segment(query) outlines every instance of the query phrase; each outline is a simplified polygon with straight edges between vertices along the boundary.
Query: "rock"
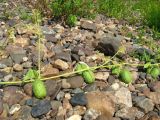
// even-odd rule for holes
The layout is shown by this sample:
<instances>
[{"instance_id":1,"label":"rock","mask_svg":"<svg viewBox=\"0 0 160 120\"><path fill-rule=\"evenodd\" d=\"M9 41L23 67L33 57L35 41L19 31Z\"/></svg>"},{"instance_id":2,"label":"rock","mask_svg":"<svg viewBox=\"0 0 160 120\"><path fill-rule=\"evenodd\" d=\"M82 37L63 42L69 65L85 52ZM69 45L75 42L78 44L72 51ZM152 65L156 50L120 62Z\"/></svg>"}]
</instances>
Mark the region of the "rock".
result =
<instances>
[{"instance_id":1,"label":"rock","mask_svg":"<svg viewBox=\"0 0 160 120\"><path fill-rule=\"evenodd\" d=\"M32 66L32 62L26 62L22 63L23 68L31 68Z\"/></svg>"},{"instance_id":2,"label":"rock","mask_svg":"<svg viewBox=\"0 0 160 120\"><path fill-rule=\"evenodd\" d=\"M13 67L14 70L18 72L22 71L23 69L22 65L18 64L15 64Z\"/></svg>"},{"instance_id":3,"label":"rock","mask_svg":"<svg viewBox=\"0 0 160 120\"><path fill-rule=\"evenodd\" d=\"M45 39L49 42L51 42L56 43L58 39L57 40L53 34L45 34Z\"/></svg>"},{"instance_id":4,"label":"rock","mask_svg":"<svg viewBox=\"0 0 160 120\"><path fill-rule=\"evenodd\" d=\"M85 92L80 88L76 88L70 92L73 94Z\"/></svg>"},{"instance_id":5,"label":"rock","mask_svg":"<svg viewBox=\"0 0 160 120\"><path fill-rule=\"evenodd\" d=\"M160 104L160 92L149 92L147 95L147 97L151 99L154 104Z\"/></svg>"},{"instance_id":6,"label":"rock","mask_svg":"<svg viewBox=\"0 0 160 120\"><path fill-rule=\"evenodd\" d=\"M77 106L73 108L73 114L76 115L84 115L86 111L86 107L82 106Z\"/></svg>"},{"instance_id":7,"label":"rock","mask_svg":"<svg viewBox=\"0 0 160 120\"><path fill-rule=\"evenodd\" d=\"M28 46L29 44L29 39L27 38L18 37L20 38L16 38L14 42L15 44L16 45L22 47Z\"/></svg>"},{"instance_id":8,"label":"rock","mask_svg":"<svg viewBox=\"0 0 160 120\"><path fill-rule=\"evenodd\" d=\"M13 114L21 109L21 108L20 104L15 104L13 105L12 105L9 111L9 114L13 115Z\"/></svg>"},{"instance_id":9,"label":"rock","mask_svg":"<svg viewBox=\"0 0 160 120\"><path fill-rule=\"evenodd\" d=\"M1 59L0 62L0 68L2 69L6 67L12 67L13 63L13 62L11 58L3 58L5 59ZM3 67L2 68L2 66L3 66Z\"/></svg>"},{"instance_id":10,"label":"rock","mask_svg":"<svg viewBox=\"0 0 160 120\"><path fill-rule=\"evenodd\" d=\"M3 102L1 97L0 99L0 116L2 114L3 110Z\"/></svg>"},{"instance_id":11,"label":"rock","mask_svg":"<svg viewBox=\"0 0 160 120\"><path fill-rule=\"evenodd\" d=\"M8 104L4 103L3 106L3 111L0 116L0 119L5 120L8 118L8 113L9 115L8 111L9 113L9 108Z\"/></svg>"},{"instance_id":12,"label":"rock","mask_svg":"<svg viewBox=\"0 0 160 120\"><path fill-rule=\"evenodd\" d=\"M65 70L69 68L69 67L68 63L60 59L58 59L54 62L55 66L57 66L59 69L64 70Z\"/></svg>"},{"instance_id":13,"label":"rock","mask_svg":"<svg viewBox=\"0 0 160 120\"><path fill-rule=\"evenodd\" d=\"M11 74L9 74L5 76L4 77L3 81L7 81L5 82L12 80L13 79L13 75Z\"/></svg>"},{"instance_id":14,"label":"rock","mask_svg":"<svg viewBox=\"0 0 160 120\"><path fill-rule=\"evenodd\" d=\"M32 83L29 83L25 84L23 88L24 88L24 91L27 95L32 96L33 95L32 92Z\"/></svg>"},{"instance_id":15,"label":"rock","mask_svg":"<svg viewBox=\"0 0 160 120\"><path fill-rule=\"evenodd\" d=\"M23 58L26 57L26 50L25 50L21 47L14 46L8 45L6 49L6 50L10 55L12 59L15 63L20 64L22 61L23 63Z\"/></svg>"},{"instance_id":16,"label":"rock","mask_svg":"<svg viewBox=\"0 0 160 120\"><path fill-rule=\"evenodd\" d=\"M66 94L62 91L61 91L57 94L56 98L58 101L62 101L65 95Z\"/></svg>"},{"instance_id":17,"label":"rock","mask_svg":"<svg viewBox=\"0 0 160 120\"><path fill-rule=\"evenodd\" d=\"M83 106L87 104L87 100L86 97L84 93L77 93L71 98L70 103L74 106L79 105Z\"/></svg>"},{"instance_id":18,"label":"rock","mask_svg":"<svg viewBox=\"0 0 160 120\"><path fill-rule=\"evenodd\" d=\"M33 106L31 111L31 115L34 117L38 117L45 114L49 112L52 107L50 101L48 100L41 100L36 104L38 105Z\"/></svg>"},{"instance_id":19,"label":"rock","mask_svg":"<svg viewBox=\"0 0 160 120\"><path fill-rule=\"evenodd\" d=\"M95 79L99 80L103 80L106 81L108 79L109 75L109 73L107 72L99 72L95 73Z\"/></svg>"},{"instance_id":20,"label":"rock","mask_svg":"<svg viewBox=\"0 0 160 120\"><path fill-rule=\"evenodd\" d=\"M133 82L137 80L139 76L138 72L134 71L130 72L132 73Z\"/></svg>"},{"instance_id":21,"label":"rock","mask_svg":"<svg viewBox=\"0 0 160 120\"><path fill-rule=\"evenodd\" d=\"M115 110L115 97L110 93L104 92L100 92L96 91L98 92L90 92L86 94L87 102L87 108L89 109L93 109L99 112L107 118L111 118L114 114Z\"/></svg>"},{"instance_id":22,"label":"rock","mask_svg":"<svg viewBox=\"0 0 160 120\"><path fill-rule=\"evenodd\" d=\"M42 72L42 76L45 77L49 77L54 76L59 74L59 70L58 69L53 67L51 64L48 64L44 66L44 68L43 66L41 70Z\"/></svg>"},{"instance_id":23,"label":"rock","mask_svg":"<svg viewBox=\"0 0 160 120\"><path fill-rule=\"evenodd\" d=\"M84 116L84 120L96 120L94 119L98 118L99 115L100 117L101 113L93 109L88 109L85 114Z\"/></svg>"},{"instance_id":24,"label":"rock","mask_svg":"<svg viewBox=\"0 0 160 120\"><path fill-rule=\"evenodd\" d=\"M10 105L13 105L19 103L24 97L23 93L22 92L19 87L13 86L8 86L10 87L6 87L4 88L4 92L3 101Z\"/></svg>"},{"instance_id":25,"label":"rock","mask_svg":"<svg viewBox=\"0 0 160 120\"><path fill-rule=\"evenodd\" d=\"M52 109L57 110L58 110L61 105L62 107L62 103L59 101L53 100L52 102L51 100Z\"/></svg>"},{"instance_id":26,"label":"rock","mask_svg":"<svg viewBox=\"0 0 160 120\"><path fill-rule=\"evenodd\" d=\"M71 62L72 61L71 58L71 52L69 51L65 51L67 52L62 52L58 53L55 55L55 59L59 59L63 60L67 62Z\"/></svg>"},{"instance_id":27,"label":"rock","mask_svg":"<svg viewBox=\"0 0 160 120\"><path fill-rule=\"evenodd\" d=\"M41 26L42 32L45 34L55 34L55 31L49 27L45 26Z\"/></svg>"},{"instance_id":28,"label":"rock","mask_svg":"<svg viewBox=\"0 0 160 120\"><path fill-rule=\"evenodd\" d=\"M126 106L127 107L132 107L132 102L131 93L127 88L123 87L122 87L117 91L115 92L115 96L117 100L117 104L121 104Z\"/></svg>"},{"instance_id":29,"label":"rock","mask_svg":"<svg viewBox=\"0 0 160 120\"><path fill-rule=\"evenodd\" d=\"M149 88L154 92L160 92L160 81L156 81L154 82L153 82L149 84Z\"/></svg>"},{"instance_id":30,"label":"rock","mask_svg":"<svg viewBox=\"0 0 160 120\"><path fill-rule=\"evenodd\" d=\"M82 117L79 115L73 115L67 119L65 120L81 120Z\"/></svg>"},{"instance_id":31,"label":"rock","mask_svg":"<svg viewBox=\"0 0 160 120\"><path fill-rule=\"evenodd\" d=\"M117 111L115 115L117 117L121 117L119 118L125 119L134 120L142 118L144 115L144 113L140 111L135 107L126 107L124 108L120 109L122 110Z\"/></svg>"},{"instance_id":32,"label":"rock","mask_svg":"<svg viewBox=\"0 0 160 120\"><path fill-rule=\"evenodd\" d=\"M59 45L55 45L57 46L52 47L52 51L56 53L54 54L58 54L64 52L63 50L63 46Z\"/></svg>"},{"instance_id":33,"label":"rock","mask_svg":"<svg viewBox=\"0 0 160 120\"><path fill-rule=\"evenodd\" d=\"M55 99L61 88L61 85L56 82L57 81L51 80L47 80L45 83L45 84L47 91L47 95L51 97L51 99Z\"/></svg>"},{"instance_id":34,"label":"rock","mask_svg":"<svg viewBox=\"0 0 160 120\"><path fill-rule=\"evenodd\" d=\"M25 102L25 104L32 107L36 105L39 101L39 99L33 98L29 99L28 98Z\"/></svg>"},{"instance_id":35,"label":"rock","mask_svg":"<svg viewBox=\"0 0 160 120\"><path fill-rule=\"evenodd\" d=\"M90 30L96 32L97 29L96 24L91 21L84 20L82 21L81 22L81 28L88 30Z\"/></svg>"},{"instance_id":36,"label":"rock","mask_svg":"<svg viewBox=\"0 0 160 120\"><path fill-rule=\"evenodd\" d=\"M154 109L154 105L152 101L150 99L143 97L139 97L133 101L136 101L135 105L136 103L136 107L137 106L143 110L144 110L145 113L149 113L148 112L153 110Z\"/></svg>"},{"instance_id":37,"label":"rock","mask_svg":"<svg viewBox=\"0 0 160 120\"><path fill-rule=\"evenodd\" d=\"M113 37L105 37L103 38L102 38L95 48L97 50L103 53L107 56L111 56L115 55L115 54L119 49L119 48L121 45L120 41L117 40Z\"/></svg>"},{"instance_id":38,"label":"rock","mask_svg":"<svg viewBox=\"0 0 160 120\"><path fill-rule=\"evenodd\" d=\"M62 81L62 88L67 89L71 87L71 85L66 81L68 80L64 79Z\"/></svg>"},{"instance_id":39,"label":"rock","mask_svg":"<svg viewBox=\"0 0 160 120\"><path fill-rule=\"evenodd\" d=\"M20 110L14 114L12 118L15 120L34 120L36 119L32 118L31 113L31 108L25 105L26 106L22 106Z\"/></svg>"},{"instance_id":40,"label":"rock","mask_svg":"<svg viewBox=\"0 0 160 120\"><path fill-rule=\"evenodd\" d=\"M67 78L67 82L69 83L71 88L79 88L83 86L84 80L81 76L75 76Z\"/></svg>"},{"instance_id":41,"label":"rock","mask_svg":"<svg viewBox=\"0 0 160 120\"><path fill-rule=\"evenodd\" d=\"M115 83L110 86L112 91L113 89L115 91L119 89L120 87L121 86L117 83Z\"/></svg>"},{"instance_id":42,"label":"rock","mask_svg":"<svg viewBox=\"0 0 160 120\"><path fill-rule=\"evenodd\" d=\"M85 86L83 90L86 92L96 91L99 90L97 84L93 83L91 84L89 84Z\"/></svg>"},{"instance_id":43,"label":"rock","mask_svg":"<svg viewBox=\"0 0 160 120\"><path fill-rule=\"evenodd\" d=\"M116 80L114 76L110 75L108 78L108 82L110 85L114 83Z\"/></svg>"}]
</instances>

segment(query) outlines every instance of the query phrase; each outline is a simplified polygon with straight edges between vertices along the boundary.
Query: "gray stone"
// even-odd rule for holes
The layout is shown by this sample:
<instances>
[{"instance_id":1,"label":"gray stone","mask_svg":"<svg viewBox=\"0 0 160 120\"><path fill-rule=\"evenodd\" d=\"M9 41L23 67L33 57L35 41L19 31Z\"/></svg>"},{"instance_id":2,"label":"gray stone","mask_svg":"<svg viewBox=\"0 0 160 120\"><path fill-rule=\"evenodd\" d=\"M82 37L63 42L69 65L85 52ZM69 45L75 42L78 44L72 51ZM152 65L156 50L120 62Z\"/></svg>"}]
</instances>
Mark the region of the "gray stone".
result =
<instances>
[{"instance_id":1,"label":"gray stone","mask_svg":"<svg viewBox=\"0 0 160 120\"><path fill-rule=\"evenodd\" d=\"M123 87L122 87L117 91L116 90L115 95L117 99L117 104L121 104L126 106L127 107L132 107L132 102L131 93L127 88Z\"/></svg>"},{"instance_id":2,"label":"gray stone","mask_svg":"<svg viewBox=\"0 0 160 120\"><path fill-rule=\"evenodd\" d=\"M36 104L38 105L33 106L31 111L31 115L34 117L38 117L45 114L49 112L52 107L50 101L48 100L41 100Z\"/></svg>"},{"instance_id":3,"label":"gray stone","mask_svg":"<svg viewBox=\"0 0 160 120\"><path fill-rule=\"evenodd\" d=\"M42 32L45 34L55 34L55 31L49 27L47 26L41 26Z\"/></svg>"},{"instance_id":4,"label":"gray stone","mask_svg":"<svg viewBox=\"0 0 160 120\"><path fill-rule=\"evenodd\" d=\"M4 58L6 59L1 59L0 62L0 66L1 70L3 68L5 68L5 66L10 67L12 67L13 63L12 59L10 58Z\"/></svg>"},{"instance_id":5,"label":"gray stone","mask_svg":"<svg viewBox=\"0 0 160 120\"><path fill-rule=\"evenodd\" d=\"M98 50L108 56L112 56L116 54L115 53L119 50L119 48L121 45L120 41L117 40L113 37L105 37L101 39L99 43L97 43L97 47L96 45L95 49Z\"/></svg>"},{"instance_id":6,"label":"gray stone","mask_svg":"<svg viewBox=\"0 0 160 120\"><path fill-rule=\"evenodd\" d=\"M67 78L67 82L72 86L69 87L74 88L79 88L83 86L84 80L81 76L75 76Z\"/></svg>"},{"instance_id":7,"label":"gray stone","mask_svg":"<svg viewBox=\"0 0 160 120\"><path fill-rule=\"evenodd\" d=\"M83 93L78 93L76 94L71 98L70 103L74 106L79 105L83 106L87 104L87 100L85 94Z\"/></svg>"},{"instance_id":8,"label":"gray stone","mask_svg":"<svg viewBox=\"0 0 160 120\"><path fill-rule=\"evenodd\" d=\"M65 95L66 94L62 91L61 91L57 94L56 98L58 101L62 101Z\"/></svg>"},{"instance_id":9,"label":"gray stone","mask_svg":"<svg viewBox=\"0 0 160 120\"><path fill-rule=\"evenodd\" d=\"M138 118L139 119L143 117L144 115L144 113L140 111L135 107L125 107L127 108L122 108L122 109L116 112L115 116L118 117L122 118L123 119L136 120Z\"/></svg>"},{"instance_id":10,"label":"gray stone","mask_svg":"<svg viewBox=\"0 0 160 120\"><path fill-rule=\"evenodd\" d=\"M51 100L52 109L58 110L61 105L62 107L62 103L59 101L53 100L52 102Z\"/></svg>"},{"instance_id":11,"label":"gray stone","mask_svg":"<svg viewBox=\"0 0 160 120\"><path fill-rule=\"evenodd\" d=\"M15 104L13 105L12 105L9 111L9 114L13 115L13 114L21 109L21 108L20 104Z\"/></svg>"},{"instance_id":12,"label":"gray stone","mask_svg":"<svg viewBox=\"0 0 160 120\"><path fill-rule=\"evenodd\" d=\"M97 118L99 118L97 117L101 115L101 113L93 109L88 109L85 114L83 118L85 119L83 120L95 120Z\"/></svg>"},{"instance_id":13,"label":"gray stone","mask_svg":"<svg viewBox=\"0 0 160 120\"><path fill-rule=\"evenodd\" d=\"M95 23L93 23L90 21L83 20L85 21L81 21L81 28L94 31L95 33L97 29L97 28Z\"/></svg>"},{"instance_id":14,"label":"gray stone","mask_svg":"<svg viewBox=\"0 0 160 120\"><path fill-rule=\"evenodd\" d=\"M62 52L58 53L55 55L55 59L59 59L69 62L73 61L71 59L71 52L69 51L65 51L67 52Z\"/></svg>"},{"instance_id":15,"label":"gray stone","mask_svg":"<svg viewBox=\"0 0 160 120\"><path fill-rule=\"evenodd\" d=\"M80 93L85 92L80 88L76 88L72 90L71 93L76 94L76 93Z\"/></svg>"},{"instance_id":16,"label":"gray stone","mask_svg":"<svg viewBox=\"0 0 160 120\"><path fill-rule=\"evenodd\" d=\"M90 84L89 84L85 86L83 90L86 92L97 91L98 90L98 86L94 83Z\"/></svg>"}]
</instances>

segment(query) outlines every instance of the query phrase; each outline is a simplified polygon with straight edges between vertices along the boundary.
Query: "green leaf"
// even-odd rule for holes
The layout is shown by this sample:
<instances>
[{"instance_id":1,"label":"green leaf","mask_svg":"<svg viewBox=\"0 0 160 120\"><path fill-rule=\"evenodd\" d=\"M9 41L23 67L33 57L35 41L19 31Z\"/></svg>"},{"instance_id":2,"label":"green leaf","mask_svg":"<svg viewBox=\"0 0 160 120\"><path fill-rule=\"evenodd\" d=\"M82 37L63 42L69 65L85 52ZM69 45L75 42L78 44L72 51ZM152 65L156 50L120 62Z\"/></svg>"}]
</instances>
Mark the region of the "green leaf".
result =
<instances>
[{"instance_id":1,"label":"green leaf","mask_svg":"<svg viewBox=\"0 0 160 120\"><path fill-rule=\"evenodd\" d=\"M38 78L38 72L35 70L31 69L30 68L26 74L23 79L24 81L32 79Z\"/></svg>"},{"instance_id":2,"label":"green leaf","mask_svg":"<svg viewBox=\"0 0 160 120\"><path fill-rule=\"evenodd\" d=\"M151 65L151 63L149 62L145 64L144 67L145 68L149 68Z\"/></svg>"}]
</instances>

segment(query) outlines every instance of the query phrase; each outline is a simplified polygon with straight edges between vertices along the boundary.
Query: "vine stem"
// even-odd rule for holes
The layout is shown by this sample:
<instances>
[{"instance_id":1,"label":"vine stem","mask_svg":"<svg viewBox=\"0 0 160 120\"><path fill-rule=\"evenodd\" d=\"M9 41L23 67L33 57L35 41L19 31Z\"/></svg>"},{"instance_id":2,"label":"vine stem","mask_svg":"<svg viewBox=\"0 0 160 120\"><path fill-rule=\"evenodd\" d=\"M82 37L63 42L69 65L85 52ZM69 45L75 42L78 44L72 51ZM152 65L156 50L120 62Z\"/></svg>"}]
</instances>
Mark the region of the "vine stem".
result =
<instances>
[{"instance_id":1,"label":"vine stem","mask_svg":"<svg viewBox=\"0 0 160 120\"><path fill-rule=\"evenodd\" d=\"M95 70L101 68L108 68L121 65L125 65L136 66L144 66L144 64L135 64L125 63L121 63L121 64L107 65L101 66L103 65L96 66L81 70L77 71L73 71L73 72L66 73L59 75L46 78L42 78L41 80L43 81L50 80L56 80L56 78L58 78L71 75L81 72L91 69L89 70ZM7 85L16 84L29 83L35 81L33 80L29 80L25 81L18 81L4 82L0 82L1 85ZM150 64L153 65L160 65L160 63L156 63L154 64Z\"/></svg>"}]
</instances>

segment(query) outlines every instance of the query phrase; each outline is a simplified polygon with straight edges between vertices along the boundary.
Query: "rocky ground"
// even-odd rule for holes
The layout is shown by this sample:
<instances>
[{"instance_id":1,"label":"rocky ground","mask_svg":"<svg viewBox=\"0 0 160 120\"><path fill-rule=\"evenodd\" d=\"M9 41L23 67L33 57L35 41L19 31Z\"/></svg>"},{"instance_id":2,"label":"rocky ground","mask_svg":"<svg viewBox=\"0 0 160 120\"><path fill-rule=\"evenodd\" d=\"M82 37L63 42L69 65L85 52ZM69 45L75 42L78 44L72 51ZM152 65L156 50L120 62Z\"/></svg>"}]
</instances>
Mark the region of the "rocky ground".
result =
<instances>
[{"instance_id":1,"label":"rocky ground","mask_svg":"<svg viewBox=\"0 0 160 120\"><path fill-rule=\"evenodd\" d=\"M152 81L152 78L144 72L138 70L136 66L127 68L131 71L134 79L131 84L127 85L120 81L116 75L112 75L111 71L105 68L97 70L94 73L97 80L92 84L86 84L81 76L78 75L65 77L52 80L45 81L47 92L47 97L41 100L35 98L32 92L32 83L21 85L6 85L0 86L0 120L160 120L160 83L159 79L156 81ZM41 75L44 77L49 77L69 72L73 70L76 64L80 61L86 62L89 66L93 66L101 64L105 58L105 56L113 56L118 50L120 46L124 45L126 48L126 53L120 56L120 59L124 61L138 64L142 62L139 60L128 56L134 50L138 50L143 49L149 51L150 55L153 52L145 47L140 46L134 43L134 39L125 36L130 32L136 37L138 33L137 32L138 27L129 26L127 22L109 18L99 15L93 20L80 19L76 26L72 28L67 27L50 20L43 23L40 27L44 36L41 47L42 47L41 54ZM0 44L1 48L0 55L0 80L5 82L22 80L27 71L31 68L37 69L38 59L37 41L39 37L33 32L23 26L29 24L28 22L21 21L14 19L10 20L0 22ZM150 33L146 34L147 37Z\"/></svg>"}]
</instances>

